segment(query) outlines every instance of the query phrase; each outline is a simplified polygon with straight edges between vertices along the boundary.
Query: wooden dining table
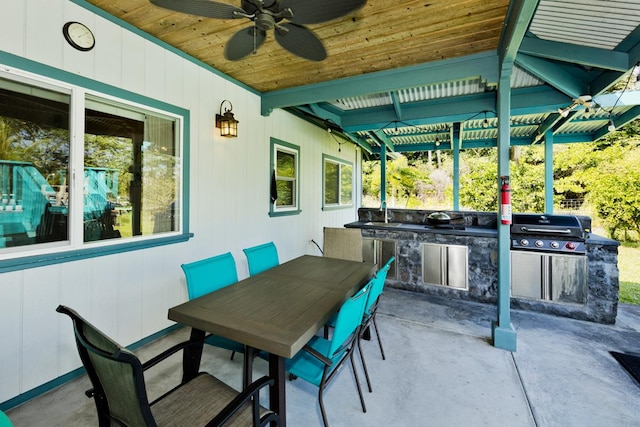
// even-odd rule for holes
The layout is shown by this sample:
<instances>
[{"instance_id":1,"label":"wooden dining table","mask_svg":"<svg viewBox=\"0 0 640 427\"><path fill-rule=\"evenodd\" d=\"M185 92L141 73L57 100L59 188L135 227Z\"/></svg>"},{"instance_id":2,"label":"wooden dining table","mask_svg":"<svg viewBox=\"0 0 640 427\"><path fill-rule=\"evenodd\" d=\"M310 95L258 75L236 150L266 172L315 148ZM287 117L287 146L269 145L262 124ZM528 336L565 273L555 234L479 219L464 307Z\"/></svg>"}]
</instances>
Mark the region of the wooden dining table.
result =
<instances>
[{"instance_id":1,"label":"wooden dining table","mask_svg":"<svg viewBox=\"0 0 640 427\"><path fill-rule=\"evenodd\" d=\"M202 342L207 332L235 340L245 345L244 386L250 383L253 358L254 353L261 350L269 353L269 375L275 382L269 393L270 408L280 414L284 426L286 423L285 360L294 356L327 322L346 300L365 284L374 275L376 266L368 263L323 257L304 255L214 292L171 308L168 313L169 319L191 327L191 339ZM196 375L199 369L202 351L202 345L186 349L183 359L184 377L188 379Z\"/></svg>"}]
</instances>

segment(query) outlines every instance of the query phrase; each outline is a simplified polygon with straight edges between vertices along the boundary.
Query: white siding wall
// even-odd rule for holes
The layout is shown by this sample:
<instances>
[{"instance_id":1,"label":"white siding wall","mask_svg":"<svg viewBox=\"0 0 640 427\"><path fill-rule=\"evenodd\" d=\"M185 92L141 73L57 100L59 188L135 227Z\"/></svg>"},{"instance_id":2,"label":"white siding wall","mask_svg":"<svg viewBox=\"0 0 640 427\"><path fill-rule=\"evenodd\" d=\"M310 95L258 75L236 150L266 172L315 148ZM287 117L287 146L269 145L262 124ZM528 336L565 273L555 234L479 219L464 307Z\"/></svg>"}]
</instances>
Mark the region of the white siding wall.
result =
<instances>
[{"instance_id":1,"label":"white siding wall","mask_svg":"<svg viewBox=\"0 0 640 427\"><path fill-rule=\"evenodd\" d=\"M360 175L360 153L351 145L342 145L342 153L338 153L338 144L326 133L279 109L267 117L260 116L260 101L258 96L66 0L0 0L0 50L188 109L191 113L191 183L190 230L196 235L189 242L45 267L0 274L0 402L4 402L71 371L80 366L72 338L70 321L54 311L61 302L74 308L119 342L128 345L172 325L167 319L167 308L186 300L187 296L180 264L229 251L234 254L241 279L248 275L242 248L272 240L276 242L282 262L303 254L319 254L310 239L322 244L322 226L339 226L356 219L356 209L322 212L322 153L353 161L356 175ZM301 215L274 218L268 217L270 140L271 136L301 146ZM62 25L69 20L84 22L93 30L97 40L95 49L90 52L75 51L65 42L61 32ZM214 135L214 117L223 99L229 99L240 125L238 139L225 139Z\"/></svg>"}]
</instances>

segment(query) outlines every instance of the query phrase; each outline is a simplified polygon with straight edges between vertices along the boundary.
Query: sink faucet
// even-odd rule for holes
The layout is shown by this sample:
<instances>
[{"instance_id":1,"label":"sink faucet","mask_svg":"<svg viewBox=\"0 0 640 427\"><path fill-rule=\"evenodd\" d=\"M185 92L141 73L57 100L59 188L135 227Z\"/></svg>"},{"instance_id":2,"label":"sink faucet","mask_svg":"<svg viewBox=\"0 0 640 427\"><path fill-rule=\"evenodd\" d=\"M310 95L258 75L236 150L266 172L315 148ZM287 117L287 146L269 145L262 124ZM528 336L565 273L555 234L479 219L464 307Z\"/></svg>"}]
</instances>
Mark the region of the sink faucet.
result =
<instances>
[{"instance_id":1,"label":"sink faucet","mask_svg":"<svg viewBox=\"0 0 640 427\"><path fill-rule=\"evenodd\" d=\"M389 221L388 208L387 210L386 202L383 202L383 203L380 210L383 211L384 211L384 222L386 225Z\"/></svg>"}]
</instances>

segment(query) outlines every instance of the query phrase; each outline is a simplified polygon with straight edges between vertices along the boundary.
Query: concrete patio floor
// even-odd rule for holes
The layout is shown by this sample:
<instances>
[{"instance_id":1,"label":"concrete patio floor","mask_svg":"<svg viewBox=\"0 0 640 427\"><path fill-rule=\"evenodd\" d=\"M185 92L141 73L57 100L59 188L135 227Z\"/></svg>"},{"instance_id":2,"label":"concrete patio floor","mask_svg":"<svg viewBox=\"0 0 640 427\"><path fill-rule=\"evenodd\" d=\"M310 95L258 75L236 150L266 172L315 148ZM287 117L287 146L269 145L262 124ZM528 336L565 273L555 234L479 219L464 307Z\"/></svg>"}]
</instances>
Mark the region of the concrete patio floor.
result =
<instances>
[{"instance_id":1,"label":"concrete patio floor","mask_svg":"<svg viewBox=\"0 0 640 427\"><path fill-rule=\"evenodd\" d=\"M616 325L604 325L528 312L512 310L512 322L518 334L517 351L513 353L495 348L490 344L491 322L496 316L496 307L461 301L454 301L388 288L382 298L378 319L387 359L382 361L376 340L362 343L374 389L373 393L365 392L367 412L361 410L352 374L348 368L343 370L325 392L325 405L331 426L627 426L640 426L640 387L608 352L612 351L640 353L640 307L621 304ZM15 426L86 426L97 425L93 401L84 397L83 391L91 387L84 376L9 411L8 415ZM317 389L301 380L287 382L288 426L322 426L317 401ZM206 346L201 369L215 374L236 388L240 385L242 361L240 354L230 362L229 352ZM180 378L180 357L175 357L150 373L148 380L150 398L157 395ZM189 336L188 330L182 329L137 351L142 360ZM256 359L254 379L266 372L266 362ZM364 384L361 366L357 364L361 380Z\"/></svg>"}]
</instances>

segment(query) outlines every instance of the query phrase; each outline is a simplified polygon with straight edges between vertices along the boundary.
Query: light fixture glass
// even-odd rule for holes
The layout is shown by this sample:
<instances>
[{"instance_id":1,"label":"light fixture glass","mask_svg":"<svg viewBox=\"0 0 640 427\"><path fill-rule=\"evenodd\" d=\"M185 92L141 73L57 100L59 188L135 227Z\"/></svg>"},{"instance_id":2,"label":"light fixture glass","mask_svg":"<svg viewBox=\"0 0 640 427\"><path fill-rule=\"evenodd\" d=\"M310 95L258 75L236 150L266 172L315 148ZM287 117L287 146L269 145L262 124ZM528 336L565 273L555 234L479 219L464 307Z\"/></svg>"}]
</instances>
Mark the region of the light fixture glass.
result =
<instances>
[{"instance_id":1,"label":"light fixture glass","mask_svg":"<svg viewBox=\"0 0 640 427\"><path fill-rule=\"evenodd\" d=\"M220 135L224 137L237 137L237 125L239 122L234 118L234 114L232 112L233 107L230 101L224 99L220 105L219 114L216 114L216 128L220 128ZM223 106L225 102L229 104L230 108L224 108L224 113L222 112Z\"/></svg>"},{"instance_id":2,"label":"light fixture glass","mask_svg":"<svg viewBox=\"0 0 640 427\"><path fill-rule=\"evenodd\" d=\"M616 127L611 117L609 117L609 123L607 128L609 132L613 132L616 131Z\"/></svg>"}]
</instances>

